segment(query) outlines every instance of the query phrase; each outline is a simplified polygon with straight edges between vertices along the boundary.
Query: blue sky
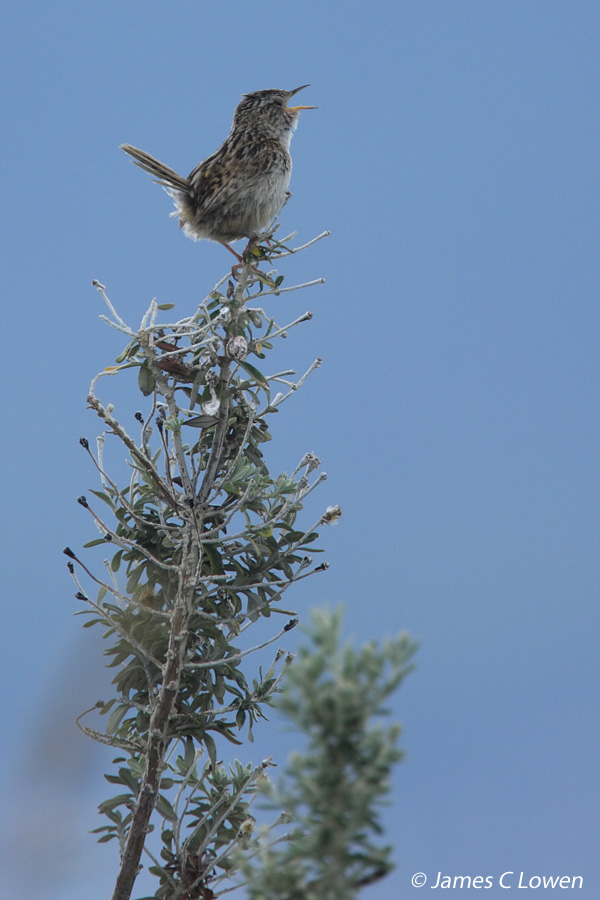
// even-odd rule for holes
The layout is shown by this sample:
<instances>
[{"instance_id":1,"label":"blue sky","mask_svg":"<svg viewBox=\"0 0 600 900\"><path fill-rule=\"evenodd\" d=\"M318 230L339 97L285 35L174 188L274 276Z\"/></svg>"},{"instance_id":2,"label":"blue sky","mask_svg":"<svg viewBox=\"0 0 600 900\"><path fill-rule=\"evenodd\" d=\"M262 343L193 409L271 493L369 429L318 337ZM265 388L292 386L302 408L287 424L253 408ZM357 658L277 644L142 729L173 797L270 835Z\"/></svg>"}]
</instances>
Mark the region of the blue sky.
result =
<instances>
[{"instance_id":1,"label":"blue sky","mask_svg":"<svg viewBox=\"0 0 600 900\"><path fill-rule=\"evenodd\" d=\"M99 900L110 894L115 848L97 846L86 831L98 824L94 806L104 795L102 752L77 738L72 718L101 694L102 666L92 637L82 634L61 548L81 546L93 532L75 497L98 484L77 441L99 430L84 401L91 378L121 351L119 337L97 320L102 310L90 279L102 279L123 318L136 325L154 295L186 316L231 263L219 245L185 241L170 216L169 199L117 149L124 141L146 149L184 174L222 142L242 92L311 83L301 100L320 108L303 114L293 144L292 197L281 227L305 240L328 228L332 236L288 264L288 281L325 276L325 286L273 300L273 313L283 321L311 309L314 320L291 334L282 359L299 370L323 356L322 367L278 419L272 450L274 465L290 470L307 449L318 453L329 476L312 510L340 502L345 514L339 526L323 534L331 571L292 599L302 615L310 606L345 603L347 634L363 641L406 629L421 642L417 668L394 700L406 752L384 820L399 863L394 875L364 893L373 900L419 896L409 881L414 872L500 876L503 871L584 876L580 898L598 898L598 551L599 113L598 101L600 10L595 2L542 0L268 4L177 2L11 2L0 13L5 214L2 218L4 439L3 635L4 705L1 768L9 797L1 812L7 854L3 878L15 900ZM496 886L485 897L507 896Z\"/></svg>"}]
</instances>

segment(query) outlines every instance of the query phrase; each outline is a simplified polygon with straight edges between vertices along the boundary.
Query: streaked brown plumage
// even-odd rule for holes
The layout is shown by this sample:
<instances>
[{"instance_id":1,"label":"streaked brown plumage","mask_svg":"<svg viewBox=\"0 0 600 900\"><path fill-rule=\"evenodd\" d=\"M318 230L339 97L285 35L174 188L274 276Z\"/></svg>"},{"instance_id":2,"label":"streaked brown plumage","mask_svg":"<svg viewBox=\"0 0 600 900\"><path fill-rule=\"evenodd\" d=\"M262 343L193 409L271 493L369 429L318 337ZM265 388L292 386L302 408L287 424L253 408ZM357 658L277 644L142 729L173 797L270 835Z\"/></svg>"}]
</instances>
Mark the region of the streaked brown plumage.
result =
<instances>
[{"instance_id":1,"label":"streaked brown plumage","mask_svg":"<svg viewBox=\"0 0 600 900\"><path fill-rule=\"evenodd\" d=\"M231 132L219 149L201 163L185 178L144 151L126 144L122 148L138 166L155 176L173 198L180 226L193 240L208 239L222 243L240 259L228 243L245 237L251 239L268 225L284 203L290 178L292 165L289 147L292 133L296 126L300 110L315 108L306 106L287 107L289 99L308 85L304 85L291 91L272 89L246 94L235 110Z\"/></svg>"}]
</instances>

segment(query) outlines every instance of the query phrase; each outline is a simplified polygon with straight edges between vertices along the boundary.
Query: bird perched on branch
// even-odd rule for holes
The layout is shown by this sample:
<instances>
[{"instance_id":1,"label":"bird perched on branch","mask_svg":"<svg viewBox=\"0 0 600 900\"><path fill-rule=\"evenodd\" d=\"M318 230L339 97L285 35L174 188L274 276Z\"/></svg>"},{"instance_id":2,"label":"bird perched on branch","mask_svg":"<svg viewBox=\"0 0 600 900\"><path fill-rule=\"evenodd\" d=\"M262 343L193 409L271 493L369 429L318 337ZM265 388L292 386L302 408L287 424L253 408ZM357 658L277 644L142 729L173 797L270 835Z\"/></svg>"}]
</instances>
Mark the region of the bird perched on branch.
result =
<instances>
[{"instance_id":1,"label":"bird perched on branch","mask_svg":"<svg viewBox=\"0 0 600 900\"><path fill-rule=\"evenodd\" d=\"M246 94L236 108L230 134L217 151L202 162L185 178L144 151L127 144L120 147L131 156L134 163L155 177L173 198L180 227L193 240L207 239L223 243L240 261L241 257L228 243L243 238L251 239L264 229L279 211L286 198L292 167L289 145L301 110L316 108L308 106L287 106L288 101L308 84L290 91L271 89Z\"/></svg>"}]
</instances>

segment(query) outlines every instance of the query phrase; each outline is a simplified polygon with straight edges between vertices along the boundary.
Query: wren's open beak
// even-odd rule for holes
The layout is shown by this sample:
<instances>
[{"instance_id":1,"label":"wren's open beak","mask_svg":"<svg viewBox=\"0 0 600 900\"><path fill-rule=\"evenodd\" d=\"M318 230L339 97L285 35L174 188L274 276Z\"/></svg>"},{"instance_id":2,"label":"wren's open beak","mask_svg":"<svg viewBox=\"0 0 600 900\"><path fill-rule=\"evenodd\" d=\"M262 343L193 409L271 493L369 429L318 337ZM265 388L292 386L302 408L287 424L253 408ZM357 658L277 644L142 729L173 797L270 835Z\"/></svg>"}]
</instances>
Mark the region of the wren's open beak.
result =
<instances>
[{"instance_id":1,"label":"wren's open beak","mask_svg":"<svg viewBox=\"0 0 600 900\"><path fill-rule=\"evenodd\" d=\"M310 106L296 106L294 107L287 107L290 111L297 112L301 110L310 109L315 109L318 107ZM311 85L305 84L289 92L290 98L300 91Z\"/></svg>"}]
</instances>

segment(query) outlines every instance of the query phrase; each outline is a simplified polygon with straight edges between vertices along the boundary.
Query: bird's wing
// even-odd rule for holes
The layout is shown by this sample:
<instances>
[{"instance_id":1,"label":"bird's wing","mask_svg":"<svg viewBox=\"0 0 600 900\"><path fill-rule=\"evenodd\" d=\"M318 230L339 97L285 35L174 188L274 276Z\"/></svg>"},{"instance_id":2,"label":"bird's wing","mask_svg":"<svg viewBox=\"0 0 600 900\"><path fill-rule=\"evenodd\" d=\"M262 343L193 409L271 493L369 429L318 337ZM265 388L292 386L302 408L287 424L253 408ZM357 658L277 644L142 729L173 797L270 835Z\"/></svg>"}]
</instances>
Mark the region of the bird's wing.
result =
<instances>
[{"instance_id":1,"label":"bird's wing","mask_svg":"<svg viewBox=\"0 0 600 900\"><path fill-rule=\"evenodd\" d=\"M271 168L282 164L272 152L270 146L265 154L264 145L254 142L250 144L238 145L235 149L222 147L196 167L190 174L187 179L192 188L203 211L207 212L225 203L229 203L240 193L245 193L252 189L255 183L261 181L268 173Z\"/></svg>"}]
</instances>

